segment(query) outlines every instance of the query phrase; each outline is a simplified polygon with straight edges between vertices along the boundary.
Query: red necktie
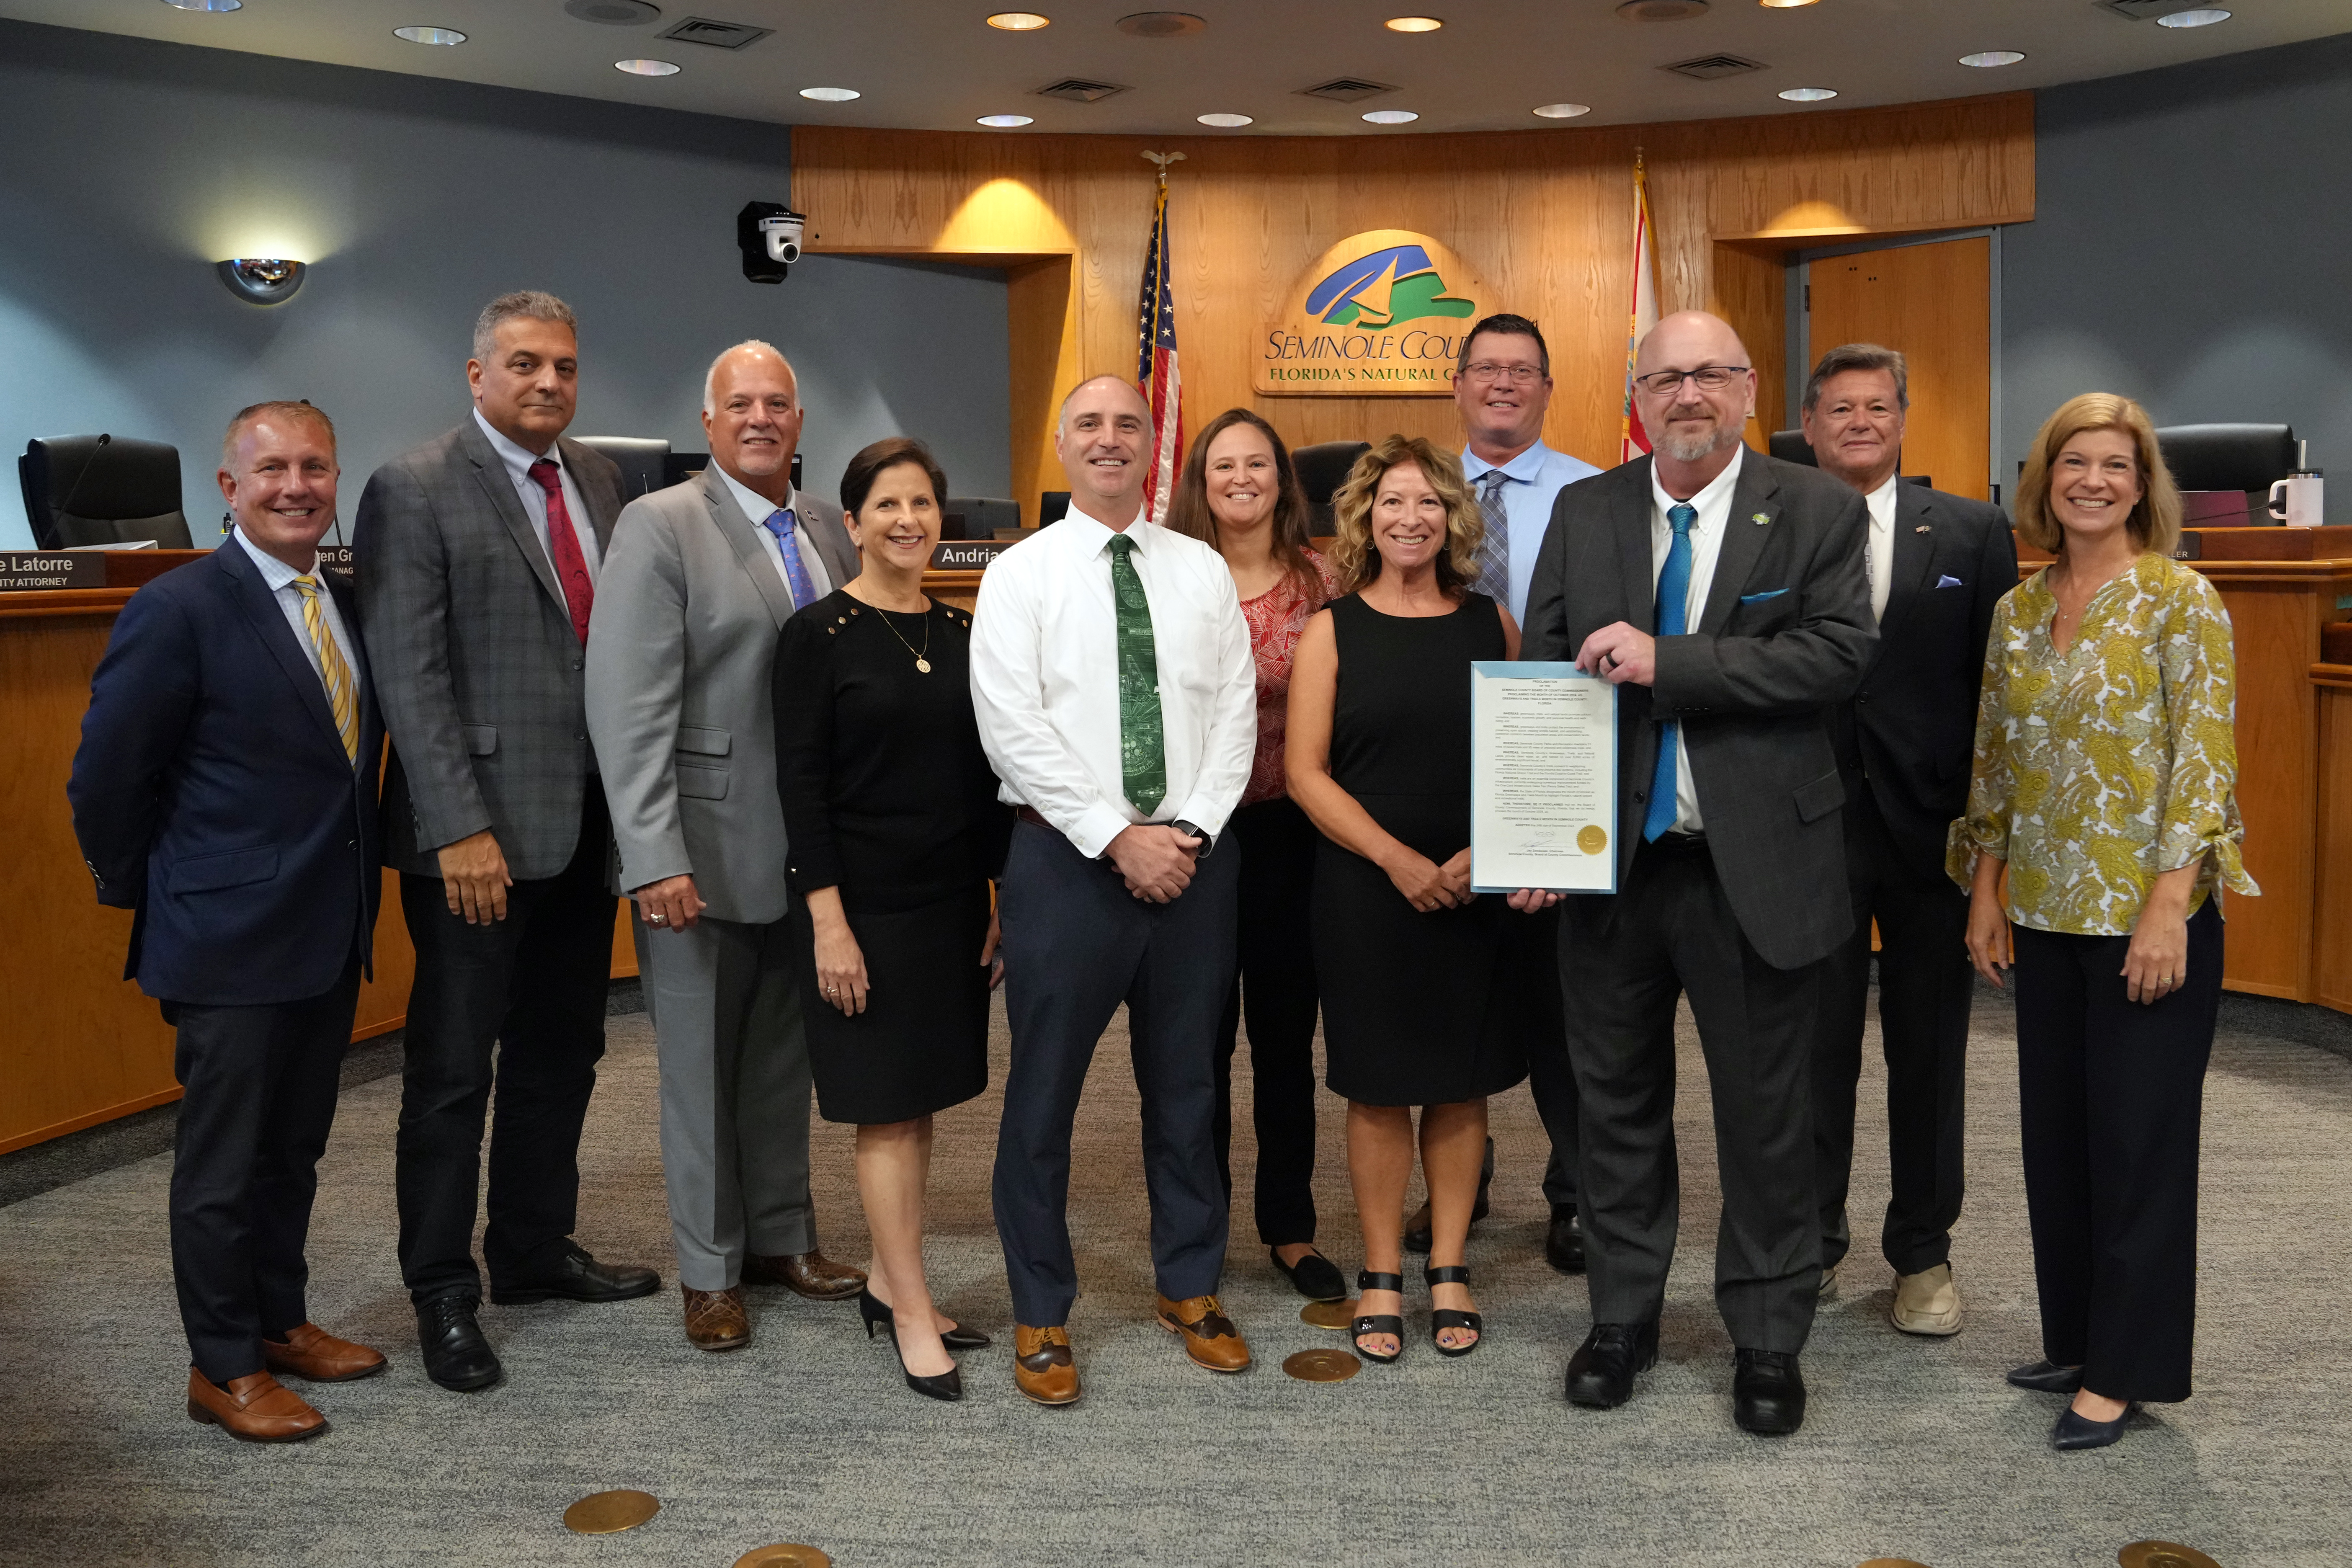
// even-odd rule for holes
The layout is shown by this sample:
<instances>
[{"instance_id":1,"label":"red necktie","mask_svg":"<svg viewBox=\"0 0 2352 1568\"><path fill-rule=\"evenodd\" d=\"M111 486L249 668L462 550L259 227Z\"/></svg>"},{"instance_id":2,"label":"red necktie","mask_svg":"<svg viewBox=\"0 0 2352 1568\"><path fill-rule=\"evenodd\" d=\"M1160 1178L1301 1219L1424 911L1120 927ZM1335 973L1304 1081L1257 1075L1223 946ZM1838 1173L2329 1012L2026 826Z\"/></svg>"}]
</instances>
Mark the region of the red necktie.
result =
<instances>
[{"instance_id":1,"label":"red necktie","mask_svg":"<svg viewBox=\"0 0 2352 1568\"><path fill-rule=\"evenodd\" d=\"M529 475L542 489L546 495L547 535L553 564L563 591L575 634L583 644L586 642L593 597L593 584L566 507L559 466L551 459L541 458L530 465Z\"/></svg>"}]
</instances>

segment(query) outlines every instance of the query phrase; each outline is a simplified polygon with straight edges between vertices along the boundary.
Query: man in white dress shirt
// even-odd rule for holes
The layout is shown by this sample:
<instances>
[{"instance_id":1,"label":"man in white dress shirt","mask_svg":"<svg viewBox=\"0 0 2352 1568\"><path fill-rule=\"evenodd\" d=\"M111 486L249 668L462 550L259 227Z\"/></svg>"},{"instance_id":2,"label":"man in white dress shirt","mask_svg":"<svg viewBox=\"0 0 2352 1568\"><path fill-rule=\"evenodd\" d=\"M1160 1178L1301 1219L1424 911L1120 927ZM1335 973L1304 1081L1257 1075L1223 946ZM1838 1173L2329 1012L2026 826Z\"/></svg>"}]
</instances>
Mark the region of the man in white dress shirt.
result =
<instances>
[{"instance_id":1,"label":"man in white dress shirt","mask_svg":"<svg viewBox=\"0 0 2352 1568\"><path fill-rule=\"evenodd\" d=\"M1255 743L1255 668L1233 579L1215 550L1143 521L1142 489L1152 434L1150 409L1131 384L1106 375L1084 382L1065 400L1055 440L1072 490L1066 518L999 556L982 581L971 638L971 684L982 744L1020 816L1000 888L1012 1050L992 1193L1016 1315L1015 1377L1024 1394L1041 1404L1069 1404L1081 1392L1066 1325L1077 1284L1066 1213L1073 1119L1098 1037L1125 1002L1139 1089L1160 1319L1200 1366L1239 1373L1249 1351L1215 1298L1227 1241L1227 1206L1213 1148L1214 1031L1234 972L1237 850L1218 841L1245 784Z\"/></svg>"}]
</instances>

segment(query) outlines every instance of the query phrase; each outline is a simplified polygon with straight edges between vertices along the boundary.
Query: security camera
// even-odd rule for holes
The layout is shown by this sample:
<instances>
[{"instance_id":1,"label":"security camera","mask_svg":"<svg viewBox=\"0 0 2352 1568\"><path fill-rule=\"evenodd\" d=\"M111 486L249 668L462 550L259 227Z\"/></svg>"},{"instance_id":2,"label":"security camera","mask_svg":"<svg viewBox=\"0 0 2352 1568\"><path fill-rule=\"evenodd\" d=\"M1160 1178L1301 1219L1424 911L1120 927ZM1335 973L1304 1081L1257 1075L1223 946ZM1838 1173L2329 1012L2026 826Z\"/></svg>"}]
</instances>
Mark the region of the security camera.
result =
<instances>
[{"instance_id":1,"label":"security camera","mask_svg":"<svg viewBox=\"0 0 2352 1568\"><path fill-rule=\"evenodd\" d=\"M791 264L800 258L806 216L781 204L755 201L747 204L738 216L738 241L745 277L755 283L778 284L785 279Z\"/></svg>"}]
</instances>

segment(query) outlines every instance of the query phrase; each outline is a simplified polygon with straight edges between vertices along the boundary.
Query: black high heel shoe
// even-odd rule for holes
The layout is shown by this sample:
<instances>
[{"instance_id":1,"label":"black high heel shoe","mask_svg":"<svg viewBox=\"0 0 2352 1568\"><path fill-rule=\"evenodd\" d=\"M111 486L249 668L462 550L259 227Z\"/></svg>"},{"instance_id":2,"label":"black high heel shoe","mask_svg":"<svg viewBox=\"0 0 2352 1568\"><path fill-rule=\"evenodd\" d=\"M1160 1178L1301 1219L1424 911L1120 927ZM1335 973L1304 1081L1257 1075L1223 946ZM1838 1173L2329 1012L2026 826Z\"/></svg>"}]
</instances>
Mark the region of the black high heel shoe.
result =
<instances>
[{"instance_id":1,"label":"black high heel shoe","mask_svg":"<svg viewBox=\"0 0 2352 1568\"><path fill-rule=\"evenodd\" d=\"M872 1296L870 1287L861 1289L857 1298L861 1316L865 1321L869 1340L877 1326L890 1324L894 1321L891 1306ZM974 1350L990 1346L993 1340L985 1332L960 1324L941 1335L943 1346L950 1350Z\"/></svg>"},{"instance_id":2,"label":"black high heel shoe","mask_svg":"<svg viewBox=\"0 0 2352 1568\"><path fill-rule=\"evenodd\" d=\"M1400 1358L1403 1345L1403 1321L1401 1315L1390 1314L1373 1315L1366 1314L1353 1318L1349 1330L1351 1343L1358 1353L1371 1361L1385 1363L1394 1363ZM1366 1271L1359 1271L1357 1281L1360 1303L1361 1292L1376 1289L1402 1292L1402 1279L1400 1274ZM1385 1333L1397 1339L1398 1351L1386 1355L1379 1354L1361 1344L1362 1336Z\"/></svg>"},{"instance_id":3,"label":"black high heel shoe","mask_svg":"<svg viewBox=\"0 0 2352 1568\"><path fill-rule=\"evenodd\" d=\"M891 1309L873 1297L869 1289L861 1289L857 1300L860 1312L870 1341L877 1325L887 1325L890 1331L890 1342L899 1361L904 1378L908 1387L929 1397L948 1402L960 1401L963 1395L959 1367L952 1366L946 1373L928 1376L916 1375L907 1367L903 1349L899 1344Z\"/></svg>"},{"instance_id":4,"label":"black high heel shoe","mask_svg":"<svg viewBox=\"0 0 2352 1568\"><path fill-rule=\"evenodd\" d=\"M1468 1354L1483 1341L1483 1316L1478 1312L1433 1307L1431 1330L1433 1347L1444 1356L1457 1357ZM1425 1283L1432 1287L1446 1283L1469 1284L1469 1272L1465 1265L1426 1268L1423 1272ZM1464 1345L1449 1346L1438 1339L1439 1332L1448 1328L1467 1329L1479 1337Z\"/></svg>"}]
</instances>

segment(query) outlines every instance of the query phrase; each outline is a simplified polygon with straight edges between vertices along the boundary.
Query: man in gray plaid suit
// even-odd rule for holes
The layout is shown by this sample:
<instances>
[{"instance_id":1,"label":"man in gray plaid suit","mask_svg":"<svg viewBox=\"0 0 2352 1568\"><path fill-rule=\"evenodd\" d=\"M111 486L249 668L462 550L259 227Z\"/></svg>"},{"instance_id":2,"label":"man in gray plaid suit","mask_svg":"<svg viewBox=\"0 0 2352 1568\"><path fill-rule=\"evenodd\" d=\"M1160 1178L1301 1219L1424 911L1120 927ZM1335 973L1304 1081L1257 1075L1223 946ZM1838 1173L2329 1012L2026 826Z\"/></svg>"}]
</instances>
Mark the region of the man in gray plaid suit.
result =
<instances>
[{"instance_id":1,"label":"man in gray plaid suit","mask_svg":"<svg viewBox=\"0 0 2352 1568\"><path fill-rule=\"evenodd\" d=\"M475 1318L482 1284L472 1252L486 1108L496 1082L484 1253L494 1303L625 1300L660 1288L652 1270L602 1265L571 1238L577 1210L577 1148L601 1054L615 904L605 880L613 837L584 714L584 651L596 575L624 499L612 461L562 436L577 400L576 320L553 295L522 291L492 300L478 321L467 374L476 407L458 427L385 464L370 479L357 511L354 543L367 645L392 744L383 803L386 862L402 872L402 910L416 952L396 1153L399 1252L429 1376L452 1390L488 1387L502 1372Z\"/></svg>"}]
</instances>

